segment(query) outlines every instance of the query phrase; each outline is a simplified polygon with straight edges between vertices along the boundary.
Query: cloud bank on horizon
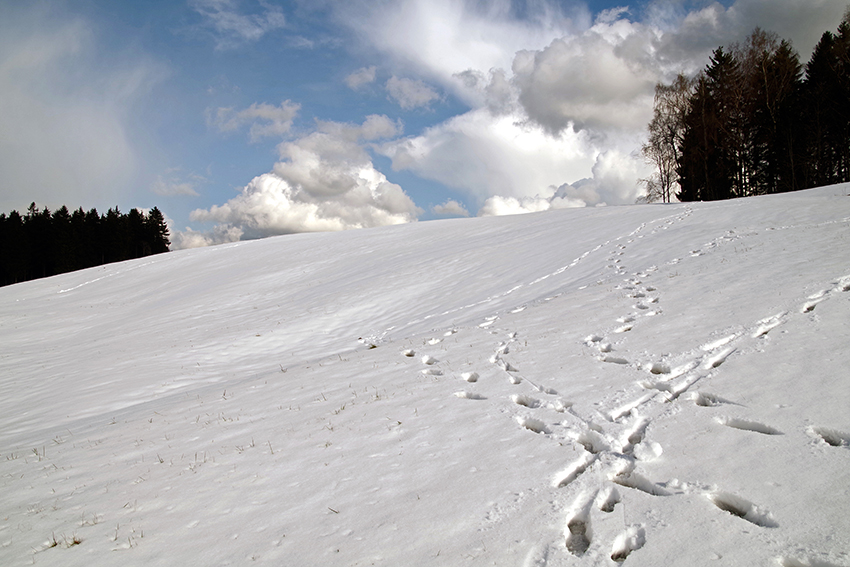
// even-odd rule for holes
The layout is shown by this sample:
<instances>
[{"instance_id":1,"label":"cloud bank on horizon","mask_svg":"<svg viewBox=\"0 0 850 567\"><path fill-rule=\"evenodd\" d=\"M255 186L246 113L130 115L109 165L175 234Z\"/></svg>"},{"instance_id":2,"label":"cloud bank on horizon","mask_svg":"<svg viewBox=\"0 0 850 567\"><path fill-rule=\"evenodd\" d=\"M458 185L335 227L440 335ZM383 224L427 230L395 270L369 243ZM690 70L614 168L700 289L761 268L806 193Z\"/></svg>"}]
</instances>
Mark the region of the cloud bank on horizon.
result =
<instances>
[{"instance_id":1,"label":"cloud bank on horizon","mask_svg":"<svg viewBox=\"0 0 850 567\"><path fill-rule=\"evenodd\" d=\"M642 196L638 180L650 171L638 152L651 116L655 83L702 68L713 48L743 40L757 25L792 41L804 60L823 32L835 28L846 6L837 0L741 0L724 2L655 0L618 7L604 1L586 3L546 0L531 3L436 0L357 0L345 3L272 2L248 0L191 0L175 10L164 36L177 54L169 64L152 49L103 55L104 24L91 14L59 19L44 2L32 10L10 9L18 32L0 35L0 92L7 103L0 113L0 168L13 203L27 199L32 187L61 184L65 201L97 194L119 199L135 174L147 193L169 201L160 207L174 220L173 247L182 248L285 233L378 226L443 216L516 214L554 208L628 204ZM157 134L138 135L134 109L158 104L164 92L175 101L157 125L169 136L169 150L156 149ZM297 90L295 62L280 78L269 72L269 61L287 54L305 60L307 87ZM203 107L184 102L174 92L201 86L209 97ZM180 70L201 68L201 56L209 60L205 75L183 85ZM215 180L222 170L232 177L230 185ZM180 132L176 124L198 121ZM332 101L317 111L322 96ZM81 75L92 84L74 82Z\"/></svg>"}]
</instances>

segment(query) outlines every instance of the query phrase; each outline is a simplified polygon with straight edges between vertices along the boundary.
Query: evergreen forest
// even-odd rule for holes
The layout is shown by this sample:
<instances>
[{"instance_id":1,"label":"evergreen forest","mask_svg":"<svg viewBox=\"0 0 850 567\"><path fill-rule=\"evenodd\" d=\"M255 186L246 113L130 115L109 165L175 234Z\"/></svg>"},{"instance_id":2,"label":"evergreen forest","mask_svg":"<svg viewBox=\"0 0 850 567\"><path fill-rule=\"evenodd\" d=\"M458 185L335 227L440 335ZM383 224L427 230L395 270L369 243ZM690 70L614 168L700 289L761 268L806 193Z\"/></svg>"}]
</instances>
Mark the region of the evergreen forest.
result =
<instances>
[{"instance_id":1,"label":"evergreen forest","mask_svg":"<svg viewBox=\"0 0 850 567\"><path fill-rule=\"evenodd\" d=\"M656 85L654 112L643 154L656 172L645 181L649 200L669 202L674 195L681 201L706 201L784 192L850 181L850 13L849 9L835 33L825 31L805 66L789 42L757 28L744 43L715 49L708 65L695 77L680 75L671 83Z\"/></svg>"},{"instance_id":2,"label":"evergreen forest","mask_svg":"<svg viewBox=\"0 0 850 567\"><path fill-rule=\"evenodd\" d=\"M155 207L146 214L135 208L122 215L117 207L102 215L95 209L85 212L81 207L71 213L64 205L52 213L48 208L40 209L33 202L23 216L16 211L0 214L0 285L6 285L96 266L169 251L169 232L163 214Z\"/></svg>"}]
</instances>

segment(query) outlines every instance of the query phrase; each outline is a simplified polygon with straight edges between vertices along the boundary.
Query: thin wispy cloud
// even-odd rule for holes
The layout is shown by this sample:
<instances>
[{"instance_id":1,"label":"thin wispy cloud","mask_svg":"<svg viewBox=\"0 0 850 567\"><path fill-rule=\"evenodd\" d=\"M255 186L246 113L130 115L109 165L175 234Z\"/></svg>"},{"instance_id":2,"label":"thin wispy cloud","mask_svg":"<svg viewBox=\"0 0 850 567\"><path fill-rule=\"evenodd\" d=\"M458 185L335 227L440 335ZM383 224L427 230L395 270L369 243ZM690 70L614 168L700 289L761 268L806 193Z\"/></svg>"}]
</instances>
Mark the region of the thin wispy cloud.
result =
<instances>
[{"instance_id":1,"label":"thin wispy cloud","mask_svg":"<svg viewBox=\"0 0 850 567\"><path fill-rule=\"evenodd\" d=\"M180 169L176 168L172 168L158 176L150 188L153 193L162 196L199 196L197 189L202 185L209 181L202 176L195 174L184 175Z\"/></svg>"},{"instance_id":2,"label":"thin wispy cloud","mask_svg":"<svg viewBox=\"0 0 850 567\"><path fill-rule=\"evenodd\" d=\"M357 90L368 84L373 83L376 78L376 65L359 69L346 77L344 81L349 88L353 90Z\"/></svg>"},{"instance_id":3,"label":"thin wispy cloud","mask_svg":"<svg viewBox=\"0 0 850 567\"><path fill-rule=\"evenodd\" d=\"M415 80L393 76L386 82L386 89L390 99L406 110L429 107L431 103L440 99L440 95L436 91L421 80Z\"/></svg>"},{"instance_id":4,"label":"thin wispy cloud","mask_svg":"<svg viewBox=\"0 0 850 567\"><path fill-rule=\"evenodd\" d=\"M249 125L249 137L252 142L258 142L267 137L282 137L291 131L294 120L300 109L300 105L287 100L276 106L266 103L255 103L243 110L238 110L228 107L207 110L207 116L208 124L222 132L231 132Z\"/></svg>"},{"instance_id":5,"label":"thin wispy cloud","mask_svg":"<svg viewBox=\"0 0 850 567\"><path fill-rule=\"evenodd\" d=\"M259 2L261 12L250 14L241 12L242 3L235 0L189 0L189 6L197 12L202 18L201 26L211 32L215 39L217 49L222 50L234 48L246 43L257 41L269 32L284 28L286 24L286 18L280 7L266 2Z\"/></svg>"}]
</instances>

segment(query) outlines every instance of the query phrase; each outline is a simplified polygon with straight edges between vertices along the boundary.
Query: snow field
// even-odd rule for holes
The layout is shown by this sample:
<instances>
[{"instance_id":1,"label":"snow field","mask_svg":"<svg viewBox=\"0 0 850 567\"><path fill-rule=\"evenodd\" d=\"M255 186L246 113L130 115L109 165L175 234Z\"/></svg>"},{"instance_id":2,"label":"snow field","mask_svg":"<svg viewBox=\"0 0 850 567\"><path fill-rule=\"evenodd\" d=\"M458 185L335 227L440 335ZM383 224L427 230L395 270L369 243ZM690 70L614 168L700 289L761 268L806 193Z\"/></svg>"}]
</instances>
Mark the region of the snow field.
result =
<instances>
[{"instance_id":1,"label":"snow field","mask_svg":"<svg viewBox=\"0 0 850 567\"><path fill-rule=\"evenodd\" d=\"M846 359L850 338L850 220L847 185L791 194L729 202L562 211L518 217L450 221L339 234L302 235L178 253L0 289L0 409L7 418L0 434L0 563L51 565L173 564L414 565L648 565L705 564L850 566L849 392Z\"/></svg>"}]
</instances>

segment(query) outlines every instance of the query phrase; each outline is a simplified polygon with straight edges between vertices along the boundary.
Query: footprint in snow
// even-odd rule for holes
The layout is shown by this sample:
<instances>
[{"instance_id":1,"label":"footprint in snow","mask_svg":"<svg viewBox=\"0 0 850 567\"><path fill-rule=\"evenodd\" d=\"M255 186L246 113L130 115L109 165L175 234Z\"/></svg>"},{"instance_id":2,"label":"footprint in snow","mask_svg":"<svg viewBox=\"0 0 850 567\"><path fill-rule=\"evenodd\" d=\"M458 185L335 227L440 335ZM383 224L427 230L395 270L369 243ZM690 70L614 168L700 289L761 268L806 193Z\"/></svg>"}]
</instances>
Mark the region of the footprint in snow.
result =
<instances>
[{"instance_id":1,"label":"footprint in snow","mask_svg":"<svg viewBox=\"0 0 850 567\"><path fill-rule=\"evenodd\" d=\"M697 406L706 407L714 407L725 404L734 404L734 402L713 394L705 392L696 392L691 395L691 398Z\"/></svg>"},{"instance_id":2,"label":"footprint in snow","mask_svg":"<svg viewBox=\"0 0 850 567\"><path fill-rule=\"evenodd\" d=\"M788 313L785 312L780 313L762 320L758 321L758 326L751 335L752 338L759 338L765 336L773 329L782 324L784 316Z\"/></svg>"},{"instance_id":3,"label":"footprint in snow","mask_svg":"<svg viewBox=\"0 0 850 567\"><path fill-rule=\"evenodd\" d=\"M525 416L517 416L516 419L520 426L535 433L550 433L544 422L536 418Z\"/></svg>"},{"instance_id":4,"label":"footprint in snow","mask_svg":"<svg viewBox=\"0 0 850 567\"><path fill-rule=\"evenodd\" d=\"M645 531L643 527L639 525L635 525L629 527L615 538L612 548L611 559L616 562L624 562L631 553L641 548L645 545Z\"/></svg>"},{"instance_id":5,"label":"footprint in snow","mask_svg":"<svg viewBox=\"0 0 850 567\"><path fill-rule=\"evenodd\" d=\"M716 491L706 495L711 502L720 509L733 515L743 519L757 526L771 528L779 527L777 523L769 512L738 496L730 493L720 491Z\"/></svg>"},{"instance_id":6,"label":"footprint in snow","mask_svg":"<svg viewBox=\"0 0 850 567\"><path fill-rule=\"evenodd\" d=\"M529 408L535 408L539 407L541 403L538 399L522 394L515 394L511 396L511 400L516 404Z\"/></svg>"},{"instance_id":7,"label":"footprint in snow","mask_svg":"<svg viewBox=\"0 0 850 567\"><path fill-rule=\"evenodd\" d=\"M763 423L725 416L717 416L716 421L722 425L736 429L755 432L766 435L782 435L782 432L774 428Z\"/></svg>"},{"instance_id":8,"label":"footprint in snow","mask_svg":"<svg viewBox=\"0 0 850 567\"><path fill-rule=\"evenodd\" d=\"M590 527L590 509L593 502L593 498L587 498L584 494L580 494L577 498L566 520L566 524L564 532L566 549L572 554L577 556L581 556L590 548L592 534Z\"/></svg>"},{"instance_id":9,"label":"footprint in snow","mask_svg":"<svg viewBox=\"0 0 850 567\"><path fill-rule=\"evenodd\" d=\"M465 372L461 374L462 379L463 379L468 382L473 383L478 381L479 375L478 373L473 371L474 372Z\"/></svg>"},{"instance_id":10,"label":"footprint in snow","mask_svg":"<svg viewBox=\"0 0 850 567\"><path fill-rule=\"evenodd\" d=\"M616 504L620 502L621 500L620 494L614 486L608 486L598 492L595 501L595 503L598 509L603 512L610 513L614 511Z\"/></svg>"},{"instance_id":11,"label":"footprint in snow","mask_svg":"<svg viewBox=\"0 0 850 567\"><path fill-rule=\"evenodd\" d=\"M819 295L815 294L817 295L812 296L801 306L800 311L802 313L809 313L813 311L818 304L824 301L827 297L824 295Z\"/></svg>"},{"instance_id":12,"label":"footprint in snow","mask_svg":"<svg viewBox=\"0 0 850 567\"><path fill-rule=\"evenodd\" d=\"M834 429L821 427L811 427L809 432L829 445L835 447L850 447L850 433L842 432Z\"/></svg>"},{"instance_id":13,"label":"footprint in snow","mask_svg":"<svg viewBox=\"0 0 850 567\"><path fill-rule=\"evenodd\" d=\"M572 463L554 476L552 484L554 488L562 488L568 485L574 481L588 469L597 459L597 455L592 453L584 453L580 458Z\"/></svg>"},{"instance_id":14,"label":"footprint in snow","mask_svg":"<svg viewBox=\"0 0 850 567\"><path fill-rule=\"evenodd\" d=\"M454 396L464 399L479 400L483 400L487 398L479 394L467 391L459 391L454 393Z\"/></svg>"}]
</instances>

